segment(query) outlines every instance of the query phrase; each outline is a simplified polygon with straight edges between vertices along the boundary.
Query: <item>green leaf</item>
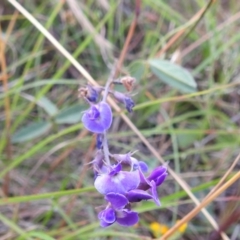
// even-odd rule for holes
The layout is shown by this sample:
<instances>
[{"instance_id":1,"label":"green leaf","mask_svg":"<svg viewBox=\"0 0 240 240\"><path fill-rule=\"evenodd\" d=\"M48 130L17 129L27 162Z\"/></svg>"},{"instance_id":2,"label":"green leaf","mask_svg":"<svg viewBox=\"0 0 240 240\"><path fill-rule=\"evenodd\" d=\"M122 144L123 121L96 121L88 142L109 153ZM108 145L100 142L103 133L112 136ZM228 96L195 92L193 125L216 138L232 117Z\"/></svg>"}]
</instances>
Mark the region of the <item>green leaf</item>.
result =
<instances>
[{"instance_id":1,"label":"green leaf","mask_svg":"<svg viewBox=\"0 0 240 240\"><path fill-rule=\"evenodd\" d=\"M58 110L57 106L51 101L47 98L47 97L43 96L38 100L38 105L39 105L51 116L55 116L53 115L57 114Z\"/></svg>"},{"instance_id":2,"label":"green leaf","mask_svg":"<svg viewBox=\"0 0 240 240\"><path fill-rule=\"evenodd\" d=\"M49 122L43 121L37 121L39 122L32 123L27 126L20 129L13 134L12 139L11 138L12 143L19 143L31 140L36 138L47 132L51 127L53 125Z\"/></svg>"},{"instance_id":3,"label":"green leaf","mask_svg":"<svg viewBox=\"0 0 240 240\"><path fill-rule=\"evenodd\" d=\"M32 231L32 232L25 233L25 236L21 236L16 240L23 240L27 238L25 237L35 237L40 240L53 240L55 239L43 232Z\"/></svg>"},{"instance_id":4,"label":"green leaf","mask_svg":"<svg viewBox=\"0 0 240 240\"><path fill-rule=\"evenodd\" d=\"M55 115L58 111L58 109L54 103L47 98L48 97L43 96L39 99L36 99L35 96L30 95L25 93L21 93L21 96L28 100L32 102L36 102L36 104L43 108L47 113L51 116Z\"/></svg>"},{"instance_id":5,"label":"green leaf","mask_svg":"<svg viewBox=\"0 0 240 240\"><path fill-rule=\"evenodd\" d=\"M70 107L69 107L62 110L55 116L55 122L59 124L74 124L80 122L83 110L87 109L82 105L75 105Z\"/></svg>"},{"instance_id":6,"label":"green leaf","mask_svg":"<svg viewBox=\"0 0 240 240\"><path fill-rule=\"evenodd\" d=\"M189 93L196 92L197 88L196 82L195 81L190 73L186 70L180 66L165 60L157 59L151 59L147 62L149 62L151 70L158 78L167 84L175 88L184 93Z\"/></svg>"}]
</instances>

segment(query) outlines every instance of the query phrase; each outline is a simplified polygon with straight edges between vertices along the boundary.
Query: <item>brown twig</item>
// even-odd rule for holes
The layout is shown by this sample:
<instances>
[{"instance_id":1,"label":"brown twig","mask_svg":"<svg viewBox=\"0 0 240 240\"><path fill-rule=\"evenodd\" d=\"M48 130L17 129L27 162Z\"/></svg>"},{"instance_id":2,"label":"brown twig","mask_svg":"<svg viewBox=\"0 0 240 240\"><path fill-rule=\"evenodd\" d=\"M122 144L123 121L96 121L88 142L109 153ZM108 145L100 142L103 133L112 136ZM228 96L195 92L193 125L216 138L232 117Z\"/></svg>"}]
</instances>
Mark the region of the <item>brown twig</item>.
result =
<instances>
[{"instance_id":1,"label":"brown twig","mask_svg":"<svg viewBox=\"0 0 240 240\"><path fill-rule=\"evenodd\" d=\"M126 55L129 45L134 33L137 24L139 13L140 15L140 8L141 0L136 0L135 3L135 13L134 18L130 26L126 39L117 64L116 71L114 75L116 78L119 73Z\"/></svg>"},{"instance_id":2,"label":"brown twig","mask_svg":"<svg viewBox=\"0 0 240 240\"><path fill-rule=\"evenodd\" d=\"M10 100L8 95L6 93L6 97L4 98L5 114L6 118L5 122L6 140L6 151L7 161L11 161L12 156L11 135L11 113ZM5 51L7 39L8 39L13 29L18 15L18 11L15 11L6 31L6 37L4 41L1 37L0 42L0 59L1 71L5 73L6 73L7 69L7 65L5 55ZM4 178L3 189L4 194L7 196L9 195L10 173L7 173ZM1 79L3 83L4 92L7 93L8 91L8 75L4 73L1 77ZM1 24L0 27L0 36L3 36L2 31Z\"/></svg>"},{"instance_id":3,"label":"brown twig","mask_svg":"<svg viewBox=\"0 0 240 240\"><path fill-rule=\"evenodd\" d=\"M240 154L239 154L232 164L231 166L224 175L218 183L210 192L205 198L205 199L207 198L215 192L222 184L227 178L231 172L238 162L240 158Z\"/></svg>"},{"instance_id":4,"label":"brown twig","mask_svg":"<svg viewBox=\"0 0 240 240\"><path fill-rule=\"evenodd\" d=\"M200 38L196 41L194 42L190 45L186 47L182 52L181 50L180 57L182 58L186 56L191 52L201 45L201 44L205 42L213 36L213 35L217 33L214 31L215 32L210 32ZM218 26L216 27L216 31L220 31L224 29L227 25L228 26L234 22L238 20L239 20L240 16L240 12L237 13Z\"/></svg>"},{"instance_id":5,"label":"brown twig","mask_svg":"<svg viewBox=\"0 0 240 240\"><path fill-rule=\"evenodd\" d=\"M179 227L181 227L184 223L188 222L194 217L205 207L210 203L224 191L240 178L240 171L239 171L230 179L223 185L207 198L206 198L196 207L183 218L164 234L159 240L164 240L171 236L173 233L177 231Z\"/></svg>"},{"instance_id":6,"label":"brown twig","mask_svg":"<svg viewBox=\"0 0 240 240\"><path fill-rule=\"evenodd\" d=\"M220 226L219 229L221 230L217 231L215 229L215 231L211 233L208 239L209 240L219 240L221 236L220 237L220 232L222 231L226 231L233 223L238 222L238 221L240 218L240 209L237 209L239 210L233 212Z\"/></svg>"}]
</instances>

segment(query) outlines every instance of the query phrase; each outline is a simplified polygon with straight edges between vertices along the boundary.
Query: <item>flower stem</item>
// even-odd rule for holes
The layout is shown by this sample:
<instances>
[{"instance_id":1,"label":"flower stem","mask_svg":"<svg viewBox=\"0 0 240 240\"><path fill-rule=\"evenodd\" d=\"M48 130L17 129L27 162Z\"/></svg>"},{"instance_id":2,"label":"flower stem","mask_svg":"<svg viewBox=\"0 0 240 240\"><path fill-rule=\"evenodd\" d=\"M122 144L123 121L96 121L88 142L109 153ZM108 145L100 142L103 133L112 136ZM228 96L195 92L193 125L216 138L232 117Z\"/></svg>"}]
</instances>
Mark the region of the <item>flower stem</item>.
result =
<instances>
[{"instance_id":1,"label":"flower stem","mask_svg":"<svg viewBox=\"0 0 240 240\"><path fill-rule=\"evenodd\" d=\"M109 153L109 149L107 139L107 134L108 133L104 132L103 137L103 150L105 162L108 164L106 165L111 165L109 155L110 155Z\"/></svg>"},{"instance_id":2,"label":"flower stem","mask_svg":"<svg viewBox=\"0 0 240 240\"><path fill-rule=\"evenodd\" d=\"M105 89L102 101L105 102L106 102L109 91L110 86L113 81L114 76L115 72L115 68L113 68L106 83L105 88Z\"/></svg>"},{"instance_id":3,"label":"flower stem","mask_svg":"<svg viewBox=\"0 0 240 240\"><path fill-rule=\"evenodd\" d=\"M107 139L107 132L104 132L103 137L103 150L105 162L109 165L111 165L109 155L109 149ZM108 79L105 86L105 89L102 101L105 102L106 102L109 91L110 86L113 80L115 74L115 70L116 70L114 66L113 69L112 69Z\"/></svg>"}]
</instances>

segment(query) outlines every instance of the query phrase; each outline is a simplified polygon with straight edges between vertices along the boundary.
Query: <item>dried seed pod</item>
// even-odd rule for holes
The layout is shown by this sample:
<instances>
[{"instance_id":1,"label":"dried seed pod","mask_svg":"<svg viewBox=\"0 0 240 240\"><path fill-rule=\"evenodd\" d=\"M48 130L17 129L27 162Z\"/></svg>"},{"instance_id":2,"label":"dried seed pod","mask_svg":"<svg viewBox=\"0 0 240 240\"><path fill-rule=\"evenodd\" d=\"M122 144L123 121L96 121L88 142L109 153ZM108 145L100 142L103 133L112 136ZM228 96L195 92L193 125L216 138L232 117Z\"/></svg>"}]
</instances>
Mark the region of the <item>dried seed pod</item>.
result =
<instances>
[{"instance_id":1,"label":"dried seed pod","mask_svg":"<svg viewBox=\"0 0 240 240\"><path fill-rule=\"evenodd\" d=\"M79 94L78 97L81 98L86 98L87 96L87 91L88 91L87 87L82 87L78 89Z\"/></svg>"},{"instance_id":2,"label":"dried seed pod","mask_svg":"<svg viewBox=\"0 0 240 240\"><path fill-rule=\"evenodd\" d=\"M123 85L126 89L128 91L132 91L134 85L136 81L136 79L130 76L126 76L120 79L120 80Z\"/></svg>"}]
</instances>

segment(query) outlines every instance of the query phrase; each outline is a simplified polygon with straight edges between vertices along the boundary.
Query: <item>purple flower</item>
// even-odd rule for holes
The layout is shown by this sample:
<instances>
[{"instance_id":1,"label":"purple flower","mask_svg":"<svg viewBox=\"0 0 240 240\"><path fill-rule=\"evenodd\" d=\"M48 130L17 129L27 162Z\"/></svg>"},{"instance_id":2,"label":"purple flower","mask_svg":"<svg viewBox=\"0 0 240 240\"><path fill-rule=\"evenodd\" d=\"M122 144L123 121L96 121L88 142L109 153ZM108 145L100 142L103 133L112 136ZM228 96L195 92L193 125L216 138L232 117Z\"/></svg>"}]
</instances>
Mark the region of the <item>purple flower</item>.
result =
<instances>
[{"instance_id":1,"label":"purple flower","mask_svg":"<svg viewBox=\"0 0 240 240\"><path fill-rule=\"evenodd\" d=\"M91 105L90 109L89 109L83 113L82 121L86 129L92 132L97 133L105 133L103 132L110 128L112 121L112 112L110 107L107 103L103 102L99 102L101 103Z\"/></svg>"},{"instance_id":2,"label":"purple flower","mask_svg":"<svg viewBox=\"0 0 240 240\"><path fill-rule=\"evenodd\" d=\"M167 175L167 167L165 166L162 166L158 167L154 170L153 170L151 174L146 178L142 172L140 168L139 170L140 178L140 183L138 187L138 189L146 191L146 190L151 189L152 196L154 200L157 205L160 205L160 202L158 198L157 191L157 187L163 183Z\"/></svg>"},{"instance_id":3,"label":"purple flower","mask_svg":"<svg viewBox=\"0 0 240 240\"><path fill-rule=\"evenodd\" d=\"M112 168L110 172L106 174L107 173L100 174L96 179L94 183L95 188L102 194L106 195L111 192L119 193L120 194L124 194L132 190L137 189L138 186L140 182L140 178L139 171L130 171L132 172L125 171L121 171L121 165L120 163L118 164Z\"/></svg>"},{"instance_id":4,"label":"purple flower","mask_svg":"<svg viewBox=\"0 0 240 240\"><path fill-rule=\"evenodd\" d=\"M156 186L160 186L164 181L168 174L167 173L167 167L165 166L160 166L156 168L155 168L149 176L147 177L148 181L152 181L153 180L155 182Z\"/></svg>"},{"instance_id":5,"label":"purple flower","mask_svg":"<svg viewBox=\"0 0 240 240\"><path fill-rule=\"evenodd\" d=\"M108 194L107 194L105 198L109 203L105 210L101 211L98 215L99 221L100 219L100 224L102 227L106 227L111 225L115 222L123 226L131 226L137 223L139 218L138 217L138 213L131 211L130 206L128 200L124 195L112 192Z\"/></svg>"},{"instance_id":6,"label":"purple flower","mask_svg":"<svg viewBox=\"0 0 240 240\"><path fill-rule=\"evenodd\" d=\"M138 189L134 189L136 190L132 190L126 193L126 196L129 202L139 202L143 200L146 200L153 199L153 196L146 192L146 191Z\"/></svg>"}]
</instances>

